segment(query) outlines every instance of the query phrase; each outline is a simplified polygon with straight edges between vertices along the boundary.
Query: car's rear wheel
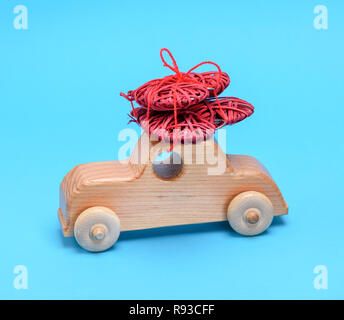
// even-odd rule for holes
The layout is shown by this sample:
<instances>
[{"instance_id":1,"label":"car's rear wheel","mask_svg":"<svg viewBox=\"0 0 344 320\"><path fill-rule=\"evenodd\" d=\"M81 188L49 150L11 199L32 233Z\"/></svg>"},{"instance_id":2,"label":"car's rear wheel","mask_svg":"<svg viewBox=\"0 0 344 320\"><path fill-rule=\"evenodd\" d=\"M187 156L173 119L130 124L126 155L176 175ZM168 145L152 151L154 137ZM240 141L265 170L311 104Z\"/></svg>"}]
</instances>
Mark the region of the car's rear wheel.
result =
<instances>
[{"instance_id":1,"label":"car's rear wheel","mask_svg":"<svg viewBox=\"0 0 344 320\"><path fill-rule=\"evenodd\" d=\"M80 214L77 219L74 226L74 232L75 238L79 245L86 250L94 252L104 251L112 247L119 237L120 231L120 221L115 212L108 208L99 206L93 207L87 209Z\"/></svg>"},{"instance_id":2,"label":"car's rear wheel","mask_svg":"<svg viewBox=\"0 0 344 320\"><path fill-rule=\"evenodd\" d=\"M259 234L265 231L270 225L273 219L273 206L268 197L261 193L253 191L247 191L236 196L229 204L227 214L227 218L231 227L237 232L243 235L251 236Z\"/></svg>"}]
</instances>

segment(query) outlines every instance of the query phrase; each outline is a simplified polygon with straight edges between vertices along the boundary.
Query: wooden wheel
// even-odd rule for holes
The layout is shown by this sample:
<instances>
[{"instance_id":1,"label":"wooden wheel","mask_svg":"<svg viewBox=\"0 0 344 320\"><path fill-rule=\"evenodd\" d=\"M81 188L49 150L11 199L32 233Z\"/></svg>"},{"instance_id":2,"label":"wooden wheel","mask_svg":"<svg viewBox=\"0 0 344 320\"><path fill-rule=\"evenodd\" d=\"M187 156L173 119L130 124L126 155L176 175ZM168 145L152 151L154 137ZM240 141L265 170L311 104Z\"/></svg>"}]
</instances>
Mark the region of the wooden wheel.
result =
<instances>
[{"instance_id":1,"label":"wooden wheel","mask_svg":"<svg viewBox=\"0 0 344 320\"><path fill-rule=\"evenodd\" d=\"M264 194L253 191L247 191L249 192L244 192L238 195L230 202L227 213L227 218L231 227L237 232L241 234L250 236L259 234L265 231L270 225L273 219L273 206L270 200Z\"/></svg>"},{"instance_id":2,"label":"wooden wheel","mask_svg":"<svg viewBox=\"0 0 344 320\"><path fill-rule=\"evenodd\" d=\"M111 210L105 207L91 207L82 212L77 219L74 226L74 232L75 238L79 245L86 250L94 252L104 251L112 247L119 237L120 231L120 221L117 215Z\"/></svg>"}]
</instances>

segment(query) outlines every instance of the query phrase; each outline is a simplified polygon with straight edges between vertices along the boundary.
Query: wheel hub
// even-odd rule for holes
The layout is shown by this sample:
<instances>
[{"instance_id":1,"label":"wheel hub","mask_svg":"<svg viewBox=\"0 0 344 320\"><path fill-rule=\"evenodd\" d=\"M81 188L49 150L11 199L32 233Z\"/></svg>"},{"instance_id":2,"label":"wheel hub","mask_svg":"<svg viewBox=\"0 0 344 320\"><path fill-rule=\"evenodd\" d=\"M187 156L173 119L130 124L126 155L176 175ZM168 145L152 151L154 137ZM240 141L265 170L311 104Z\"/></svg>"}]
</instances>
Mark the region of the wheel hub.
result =
<instances>
[{"instance_id":1,"label":"wheel hub","mask_svg":"<svg viewBox=\"0 0 344 320\"><path fill-rule=\"evenodd\" d=\"M246 221L250 224L255 224L259 221L260 215L259 211L255 209L248 209L245 216L246 217Z\"/></svg>"},{"instance_id":2,"label":"wheel hub","mask_svg":"<svg viewBox=\"0 0 344 320\"><path fill-rule=\"evenodd\" d=\"M95 240L99 241L104 239L105 237L105 227L102 225L95 225L91 230L90 235L93 240Z\"/></svg>"}]
</instances>

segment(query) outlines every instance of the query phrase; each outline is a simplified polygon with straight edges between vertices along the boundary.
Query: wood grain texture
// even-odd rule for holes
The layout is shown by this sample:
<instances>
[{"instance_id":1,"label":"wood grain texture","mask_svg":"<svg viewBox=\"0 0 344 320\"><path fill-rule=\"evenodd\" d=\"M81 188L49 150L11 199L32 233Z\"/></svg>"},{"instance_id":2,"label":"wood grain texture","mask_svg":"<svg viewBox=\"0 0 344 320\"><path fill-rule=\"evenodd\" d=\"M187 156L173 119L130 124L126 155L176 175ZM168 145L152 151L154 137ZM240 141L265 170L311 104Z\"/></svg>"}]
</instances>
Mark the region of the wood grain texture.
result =
<instances>
[{"instance_id":1,"label":"wood grain texture","mask_svg":"<svg viewBox=\"0 0 344 320\"><path fill-rule=\"evenodd\" d=\"M63 230L64 236L73 236L73 226L79 214L89 207L100 206L109 208L118 214L121 225L121 231L151 228L166 226L221 221L227 220L227 209L230 202L235 196L244 191L255 191L260 192L267 196L273 205L275 215L287 214L288 207L281 194L265 167L252 157L240 155L226 155L213 139L195 144L174 146L173 151L179 153L183 160L183 170L177 177L168 180L159 178L153 170L152 163L157 154L170 149L170 145L160 142L151 141L145 133L139 140L130 158L125 161L112 161L82 164L75 167L65 176L60 187L60 201L59 216Z\"/></svg>"}]
</instances>

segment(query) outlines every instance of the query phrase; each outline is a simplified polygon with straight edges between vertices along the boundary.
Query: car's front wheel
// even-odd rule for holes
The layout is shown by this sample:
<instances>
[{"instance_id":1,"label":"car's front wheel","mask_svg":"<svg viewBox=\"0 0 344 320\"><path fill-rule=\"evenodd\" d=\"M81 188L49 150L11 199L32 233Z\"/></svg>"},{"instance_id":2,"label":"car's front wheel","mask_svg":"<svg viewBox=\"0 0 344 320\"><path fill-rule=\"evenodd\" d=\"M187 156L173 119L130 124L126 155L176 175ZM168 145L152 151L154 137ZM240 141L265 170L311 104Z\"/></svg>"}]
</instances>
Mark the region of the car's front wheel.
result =
<instances>
[{"instance_id":1,"label":"car's front wheel","mask_svg":"<svg viewBox=\"0 0 344 320\"><path fill-rule=\"evenodd\" d=\"M227 218L230 225L235 231L243 235L253 236L264 232L270 225L273 219L273 206L268 197L261 193L254 191L248 191L239 194L229 203L227 214Z\"/></svg>"},{"instance_id":2,"label":"car's front wheel","mask_svg":"<svg viewBox=\"0 0 344 320\"><path fill-rule=\"evenodd\" d=\"M74 226L74 236L79 245L86 250L94 252L104 251L112 247L119 237L120 231L120 221L115 212L108 208L98 206L96 207L92 207L87 209L80 214L77 219Z\"/></svg>"}]
</instances>

